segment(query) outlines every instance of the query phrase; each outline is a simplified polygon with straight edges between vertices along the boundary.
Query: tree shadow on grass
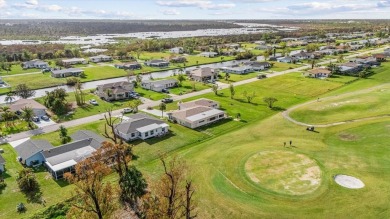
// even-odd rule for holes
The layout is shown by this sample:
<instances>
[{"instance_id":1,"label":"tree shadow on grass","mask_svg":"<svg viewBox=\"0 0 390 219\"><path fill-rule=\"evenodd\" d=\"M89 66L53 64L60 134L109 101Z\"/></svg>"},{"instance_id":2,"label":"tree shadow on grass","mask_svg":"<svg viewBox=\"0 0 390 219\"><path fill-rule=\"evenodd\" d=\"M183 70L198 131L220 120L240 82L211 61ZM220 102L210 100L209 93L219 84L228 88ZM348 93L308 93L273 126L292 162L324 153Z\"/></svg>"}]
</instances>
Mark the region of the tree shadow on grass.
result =
<instances>
[{"instance_id":1,"label":"tree shadow on grass","mask_svg":"<svg viewBox=\"0 0 390 219\"><path fill-rule=\"evenodd\" d=\"M273 112L274 111L278 111L278 112L287 110L285 108L276 106L277 107L272 107Z\"/></svg>"}]
</instances>

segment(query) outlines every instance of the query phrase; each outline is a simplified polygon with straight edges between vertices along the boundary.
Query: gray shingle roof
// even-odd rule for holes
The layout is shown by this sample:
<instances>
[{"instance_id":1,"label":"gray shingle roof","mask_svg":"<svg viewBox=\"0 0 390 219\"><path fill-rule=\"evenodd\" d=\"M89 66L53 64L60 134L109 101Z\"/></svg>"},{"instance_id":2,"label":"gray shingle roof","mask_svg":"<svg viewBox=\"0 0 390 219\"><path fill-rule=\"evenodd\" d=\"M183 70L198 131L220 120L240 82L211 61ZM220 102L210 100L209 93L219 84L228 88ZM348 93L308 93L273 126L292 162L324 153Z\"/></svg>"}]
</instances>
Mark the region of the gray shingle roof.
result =
<instances>
[{"instance_id":1,"label":"gray shingle roof","mask_svg":"<svg viewBox=\"0 0 390 219\"><path fill-rule=\"evenodd\" d=\"M177 83L179 82L175 79L167 79L163 80L158 80L154 81L148 80L141 82L144 83L148 83L156 85L165 84Z\"/></svg>"},{"instance_id":2,"label":"gray shingle roof","mask_svg":"<svg viewBox=\"0 0 390 219\"><path fill-rule=\"evenodd\" d=\"M153 124L161 124L165 123L164 121L148 116L144 114L139 113L131 116L129 116L130 120L126 122L124 122L120 124L115 127L116 130L122 133L128 134L136 132L137 129Z\"/></svg>"},{"instance_id":3,"label":"gray shingle roof","mask_svg":"<svg viewBox=\"0 0 390 219\"><path fill-rule=\"evenodd\" d=\"M25 160L38 153L39 152L46 150L50 150L50 149L54 148L48 141L44 140L29 140L15 147L15 149L17 152L19 157L20 157L24 160Z\"/></svg>"},{"instance_id":4,"label":"gray shingle roof","mask_svg":"<svg viewBox=\"0 0 390 219\"><path fill-rule=\"evenodd\" d=\"M49 150L43 151L43 156L45 157L46 161L50 163L52 166L65 162L65 161L74 160L77 162L85 158L85 156L89 156L91 151L92 152L99 148L102 145L98 141L92 138L87 138L89 139L80 140L69 143Z\"/></svg>"},{"instance_id":5,"label":"gray shingle roof","mask_svg":"<svg viewBox=\"0 0 390 219\"><path fill-rule=\"evenodd\" d=\"M68 68L70 69L55 70L52 71L53 74L57 74L70 73L74 73L85 72L81 69L77 68Z\"/></svg>"},{"instance_id":6,"label":"gray shingle roof","mask_svg":"<svg viewBox=\"0 0 390 219\"><path fill-rule=\"evenodd\" d=\"M0 164L5 164L5 162L6 162L4 158L0 155Z\"/></svg>"},{"instance_id":7,"label":"gray shingle roof","mask_svg":"<svg viewBox=\"0 0 390 219\"><path fill-rule=\"evenodd\" d=\"M74 141L82 140L86 139L91 138L95 139L97 142L101 143L107 140L103 137L91 131L85 130L80 130L75 133L71 135L71 137L73 140Z\"/></svg>"}]
</instances>

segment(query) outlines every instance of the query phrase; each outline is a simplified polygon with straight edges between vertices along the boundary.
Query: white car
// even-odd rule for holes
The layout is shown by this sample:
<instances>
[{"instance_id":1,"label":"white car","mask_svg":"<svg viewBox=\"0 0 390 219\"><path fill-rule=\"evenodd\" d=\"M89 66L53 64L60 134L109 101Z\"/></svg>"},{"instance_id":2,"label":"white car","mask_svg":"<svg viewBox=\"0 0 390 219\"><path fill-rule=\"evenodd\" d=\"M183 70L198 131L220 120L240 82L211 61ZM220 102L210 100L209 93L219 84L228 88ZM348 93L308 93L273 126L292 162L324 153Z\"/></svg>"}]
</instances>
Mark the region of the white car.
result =
<instances>
[{"instance_id":1,"label":"white car","mask_svg":"<svg viewBox=\"0 0 390 219\"><path fill-rule=\"evenodd\" d=\"M98 105L98 103L95 99L91 99L90 101L89 99L89 103L93 105Z\"/></svg>"},{"instance_id":2,"label":"white car","mask_svg":"<svg viewBox=\"0 0 390 219\"><path fill-rule=\"evenodd\" d=\"M123 114L126 113L131 113L133 110L130 108L124 108L122 112Z\"/></svg>"}]
</instances>

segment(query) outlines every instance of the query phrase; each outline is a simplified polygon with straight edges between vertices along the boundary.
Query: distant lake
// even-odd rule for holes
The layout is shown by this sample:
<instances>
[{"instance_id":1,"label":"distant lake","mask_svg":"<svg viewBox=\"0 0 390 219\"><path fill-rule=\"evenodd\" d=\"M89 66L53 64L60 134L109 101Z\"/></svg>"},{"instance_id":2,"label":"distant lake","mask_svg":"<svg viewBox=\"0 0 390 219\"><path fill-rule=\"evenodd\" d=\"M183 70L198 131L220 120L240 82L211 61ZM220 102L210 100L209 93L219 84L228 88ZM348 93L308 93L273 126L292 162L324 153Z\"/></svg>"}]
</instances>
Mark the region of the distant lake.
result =
<instances>
[{"instance_id":1,"label":"distant lake","mask_svg":"<svg viewBox=\"0 0 390 219\"><path fill-rule=\"evenodd\" d=\"M117 43L116 38L135 38L142 39L155 38L159 39L174 38L197 37L202 36L218 36L229 35L252 34L268 32L287 31L295 31L299 29L295 27L288 27L265 24L247 23L236 23L244 27L240 28L218 29L205 29L190 31L182 31L160 32L143 32L123 34L98 34L100 35L82 37L78 36L66 36L62 37L58 40L52 41L30 40L0 40L0 45L25 45L48 44L65 44L88 45L97 45L112 44Z\"/></svg>"}]
</instances>

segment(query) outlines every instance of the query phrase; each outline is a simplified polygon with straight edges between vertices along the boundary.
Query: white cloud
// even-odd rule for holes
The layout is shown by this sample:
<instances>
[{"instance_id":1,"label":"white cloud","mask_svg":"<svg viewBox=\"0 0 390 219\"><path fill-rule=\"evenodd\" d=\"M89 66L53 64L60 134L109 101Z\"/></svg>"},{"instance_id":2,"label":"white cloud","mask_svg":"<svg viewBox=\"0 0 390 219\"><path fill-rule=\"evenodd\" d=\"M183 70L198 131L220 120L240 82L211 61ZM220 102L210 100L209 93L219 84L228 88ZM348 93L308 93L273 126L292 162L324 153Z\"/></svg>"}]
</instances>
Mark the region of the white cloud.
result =
<instances>
[{"instance_id":1,"label":"white cloud","mask_svg":"<svg viewBox=\"0 0 390 219\"><path fill-rule=\"evenodd\" d=\"M4 0L0 0L0 8L4 8L6 5L6 1Z\"/></svg>"},{"instance_id":2,"label":"white cloud","mask_svg":"<svg viewBox=\"0 0 390 219\"><path fill-rule=\"evenodd\" d=\"M235 7L235 5L234 3L230 3L216 4L211 1L205 0L183 0L165 1L161 1L161 0L156 2L157 5L168 7L196 7L201 9L218 10L227 9Z\"/></svg>"},{"instance_id":3,"label":"white cloud","mask_svg":"<svg viewBox=\"0 0 390 219\"><path fill-rule=\"evenodd\" d=\"M180 15L180 12L178 10L174 9L165 9L167 10L163 10L162 13L165 15Z\"/></svg>"},{"instance_id":4,"label":"white cloud","mask_svg":"<svg viewBox=\"0 0 390 219\"><path fill-rule=\"evenodd\" d=\"M26 2L24 3L31 5L38 5L38 0L26 0Z\"/></svg>"}]
</instances>

